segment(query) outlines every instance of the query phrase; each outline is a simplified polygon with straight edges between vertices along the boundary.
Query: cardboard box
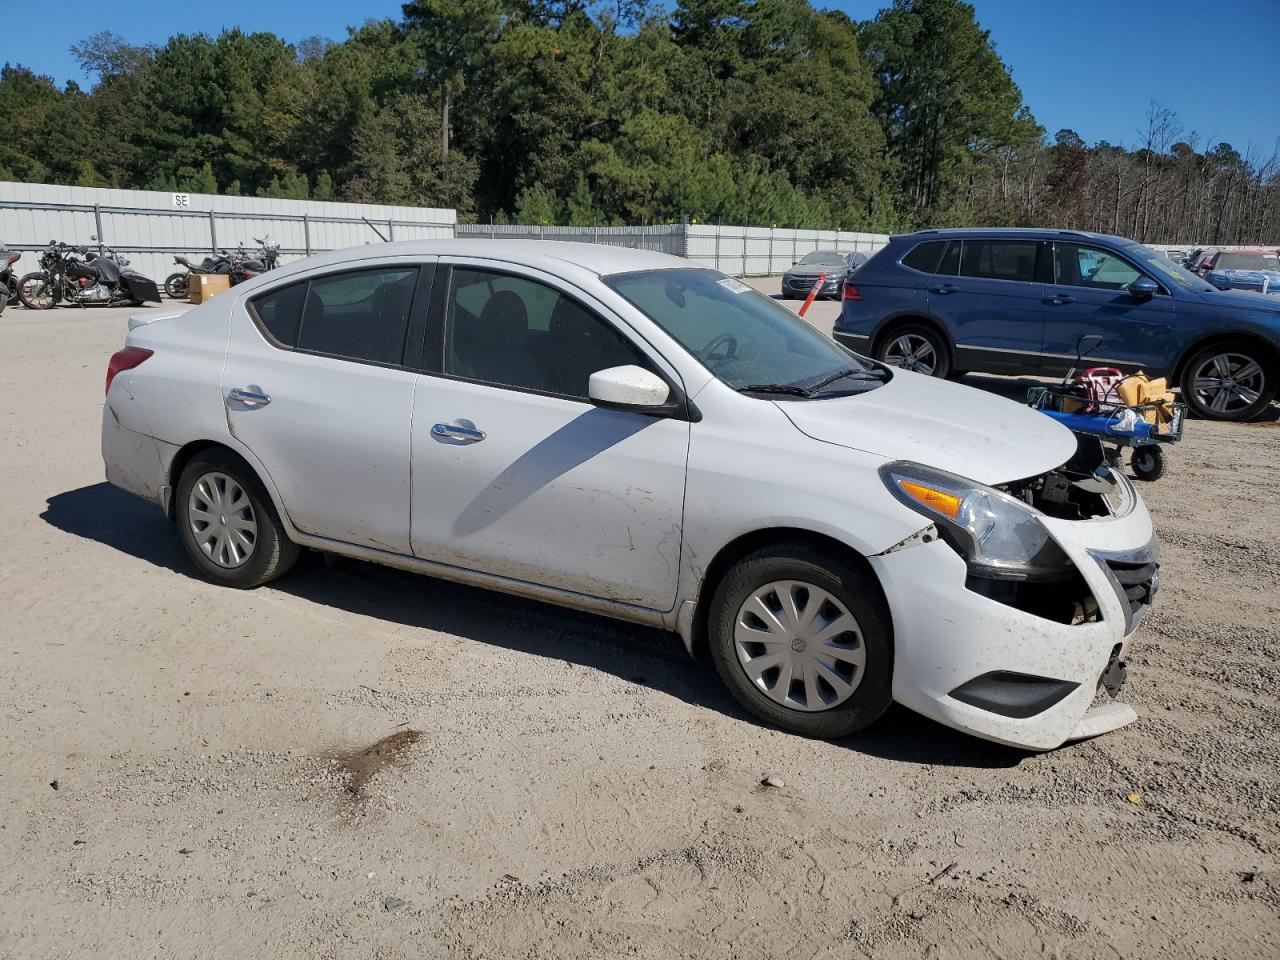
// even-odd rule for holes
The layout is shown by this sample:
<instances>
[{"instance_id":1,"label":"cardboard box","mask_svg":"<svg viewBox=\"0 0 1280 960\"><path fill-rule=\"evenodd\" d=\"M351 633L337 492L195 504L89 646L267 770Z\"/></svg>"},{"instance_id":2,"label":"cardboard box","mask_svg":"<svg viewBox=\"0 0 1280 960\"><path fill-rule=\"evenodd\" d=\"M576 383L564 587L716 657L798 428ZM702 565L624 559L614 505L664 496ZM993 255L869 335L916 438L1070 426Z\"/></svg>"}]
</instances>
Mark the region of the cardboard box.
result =
<instances>
[{"instance_id":1,"label":"cardboard box","mask_svg":"<svg viewBox=\"0 0 1280 960\"><path fill-rule=\"evenodd\" d=\"M224 274L193 274L188 276L188 288L190 302L194 304L202 303L219 293L224 292L230 289L230 277Z\"/></svg>"}]
</instances>

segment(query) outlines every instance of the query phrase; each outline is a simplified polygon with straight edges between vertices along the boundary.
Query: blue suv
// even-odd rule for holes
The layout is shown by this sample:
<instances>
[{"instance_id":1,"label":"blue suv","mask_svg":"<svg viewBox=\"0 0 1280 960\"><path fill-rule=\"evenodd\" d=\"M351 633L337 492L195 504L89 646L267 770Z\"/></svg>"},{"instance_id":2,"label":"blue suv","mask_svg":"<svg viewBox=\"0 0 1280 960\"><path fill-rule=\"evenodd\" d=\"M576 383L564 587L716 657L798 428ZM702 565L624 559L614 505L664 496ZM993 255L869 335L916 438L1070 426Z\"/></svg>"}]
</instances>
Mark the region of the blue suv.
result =
<instances>
[{"instance_id":1,"label":"blue suv","mask_svg":"<svg viewBox=\"0 0 1280 960\"><path fill-rule=\"evenodd\" d=\"M858 352L904 368L940 377L971 371L1057 377L1068 372L1082 337L1101 335L1102 343L1088 354L1088 363L1167 376L1196 414L1218 420L1252 420L1269 407L1280 385L1280 304L1275 297L1239 291L1223 291L1143 245L1121 237L1061 230L971 228L928 230L895 237L844 283L834 338Z\"/></svg>"}]
</instances>

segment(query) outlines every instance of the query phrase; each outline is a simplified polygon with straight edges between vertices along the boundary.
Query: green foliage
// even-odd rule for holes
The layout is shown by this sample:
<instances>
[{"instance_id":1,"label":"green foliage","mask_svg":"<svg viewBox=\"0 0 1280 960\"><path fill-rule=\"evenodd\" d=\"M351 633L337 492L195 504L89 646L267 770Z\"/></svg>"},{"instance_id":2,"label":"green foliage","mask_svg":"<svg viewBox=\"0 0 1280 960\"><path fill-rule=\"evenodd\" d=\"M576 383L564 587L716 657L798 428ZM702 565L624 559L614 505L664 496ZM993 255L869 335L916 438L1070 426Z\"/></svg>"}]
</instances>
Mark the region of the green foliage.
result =
<instances>
[{"instance_id":1,"label":"green foliage","mask_svg":"<svg viewBox=\"0 0 1280 960\"><path fill-rule=\"evenodd\" d=\"M87 92L8 64L0 72L0 177L65 183L454 207L464 219L585 225L698 221L893 231L925 224L1046 223L1152 233L1187 217L1220 239L1277 224L1276 179L1266 165L1221 144L1205 153L1169 134L1169 116L1154 111L1141 149L1086 143L1070 129L1047 141L970 5L959 0L895 0L872 21L856 25L840 12L815 10L807 0L679 0L668 11L649 0L593 5L580 0L409 0L400 20L367 21L338 43L311 37L294 46L269 33L181 34L154 48L134 46L103 32L72 48L95 85Z\"/></svg>"}]
</instances>

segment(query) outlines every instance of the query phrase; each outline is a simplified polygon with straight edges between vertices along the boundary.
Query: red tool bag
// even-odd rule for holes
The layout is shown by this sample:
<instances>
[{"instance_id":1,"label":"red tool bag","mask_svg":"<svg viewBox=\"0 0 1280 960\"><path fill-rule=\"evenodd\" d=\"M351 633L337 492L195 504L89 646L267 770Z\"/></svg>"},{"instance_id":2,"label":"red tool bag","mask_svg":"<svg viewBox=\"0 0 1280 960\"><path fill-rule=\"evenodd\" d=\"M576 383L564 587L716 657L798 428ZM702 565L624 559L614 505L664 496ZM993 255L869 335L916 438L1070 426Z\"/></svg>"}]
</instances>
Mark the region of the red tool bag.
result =
<instances>
[{"instance_id":1,"label":"red tool bag","mask_svg":"<svg viewBox=\"0 0 1280 960\"><path fill-rule=\"evenodd\" d=\"M1071 384L1079 389L1085 401L1084 413L1100 413L1100 408L1117 405L1119 401L1116 391L1121 381L1125 380L1125 375L1119 369L1106 367L1093 367L1076 374Z\"/></svg>"}]
</instances>

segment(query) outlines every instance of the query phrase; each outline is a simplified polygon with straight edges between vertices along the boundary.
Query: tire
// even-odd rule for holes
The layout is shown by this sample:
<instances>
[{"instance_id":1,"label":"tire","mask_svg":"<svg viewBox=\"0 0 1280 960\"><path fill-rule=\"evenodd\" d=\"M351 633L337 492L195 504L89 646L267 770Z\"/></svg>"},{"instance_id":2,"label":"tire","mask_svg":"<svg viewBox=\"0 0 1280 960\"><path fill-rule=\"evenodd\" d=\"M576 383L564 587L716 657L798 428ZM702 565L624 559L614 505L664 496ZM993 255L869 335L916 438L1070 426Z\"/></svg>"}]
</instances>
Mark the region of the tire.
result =
<instances>
[{"instance_id":1,"label":"tire","mask_svg":"<svg viewBox=\"0 0 1280 960\"><path fill-rule=\"evenodd\" d=\"M1163 450L1157 446L1140 446L1134 448L1131 457L1130 466L1136 478L1145 481L1156 481L1165 474L1166 464Z\"/></svg>"},{"instance_id":2,"label":"tire","mask_svg":"<svg viewBox=\"0 0 1280 960\"><path fill-rule=\"evenodd\" d=\"M1229 421L1244 421L1254 419L1267 409L1276 396L1280 380L1280 371L1275 358L1254 343L1247 341L1221 341L1202 348L1189 358L1183 368L1181 383L1182 399L1196 415L1206 419Z\"/></svg>"},{"instance_id":3,"label":"tire","mask_svg":"<svg viewBox=\"0 0 1280 960\"><path fill-rule=\"evenodd\" d=\"M792 733L815 738L837 738L853 733L876 721L891 703L892 647L889 615L871 575L834 555L800 543L765 546L736 563L718 586L710 604L707 626L711 657L721 678L737 701L759 719ZM829 629L847 614L851 622L850 631L826 637L818 627L798 626L777 601L783 601L783 591L789 592L802 621L815 601L821 605L815 612ZM775 613L774 627L750 611L758 600ZM813 655L812 648L836 651L836 655ZM782 690L787 670L793 682ZM827 679L842 680L847 692ZM781 639L755 640L772 635ZM813 665L824 663L825 671Z\"/></svg>"},{"instance_id":4,"label":"tire","mask_svg":"<svg viewBox=\"0 0 1280 960\"><path fill-rule=\"evenodd\" d=\"M242 459L228 451L212 450L197 454L183 469L175 494L174 509L183 546L202 575L216 584L243 589L254 588L286 573L297 560L301 549L289 539L272 502L255 473ZM218 527L207 539L200 534Z\"/></svg>"},{"instance_id":5,"label":"tire","mask_svg":"<svg viewBox=\"0 0 1280 960\"><path fill-rule=\"evenodd\" d=\"M18 293L20 302L28 309L50 309L54 304L47 274L42 272L34 272L23 276L18 282Z\"/></svg>"},{"instance_id":6,"label":"tire","mask_svg":"<svg viewBox=\"0 0 1280 960\"><path fill-rule=\"evenodd\" d=\"M11 276L7 283L7 295L6 300L8 306L15 306L20 304L18 292L18 278ZM0 291L4 291L5 287L0 287ZM0 296L4 296L4 292L0 292Z\"/></svg>"},{"instance_id":7,"label":"tire","mask_svg":"<svg viewBox=\"0 0 1280 960\"><path fill-rule=\"evenodd\" d=\"M949 348L943 337L929 325L908 323L893 327L882 336L876 350L876 359L888 364L939 378L949 377L951 365Z\"/></svg>"},{"instance_id":8,"label":"tire","mask_svg":"<svg viewBox=\"0 0 1280 960\"><path fill-rule=\"evenodd\" d=\"M179 272L171 275L165 280L164 287L166 295L172 299L187 299L188 295L187 272Z\"/></svg>"}]
</instances>

